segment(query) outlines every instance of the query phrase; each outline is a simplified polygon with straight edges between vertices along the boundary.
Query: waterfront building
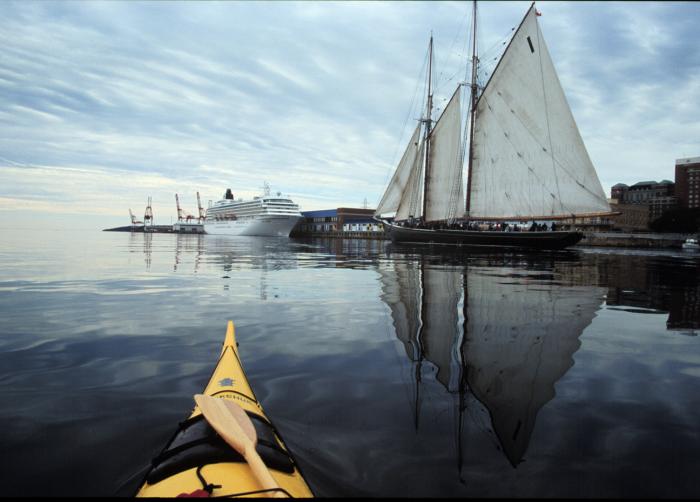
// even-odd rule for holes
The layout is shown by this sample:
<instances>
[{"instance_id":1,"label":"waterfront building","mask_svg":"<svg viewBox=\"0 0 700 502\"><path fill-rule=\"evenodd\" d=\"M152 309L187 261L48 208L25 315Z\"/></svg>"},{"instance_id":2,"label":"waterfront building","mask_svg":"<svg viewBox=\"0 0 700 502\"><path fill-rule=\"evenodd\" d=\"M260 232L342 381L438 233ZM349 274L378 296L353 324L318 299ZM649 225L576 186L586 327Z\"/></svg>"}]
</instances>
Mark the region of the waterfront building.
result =
<instances>
[{"instance_id":1,"label":"waterfront building","mask_svg":"<svg viewBox=\"0 0 700 502\"><path fill-rule=\"evenodd\" d=\"M676 193L680 207L692 209L700 207L700 157L695 157L691 158L685 158L677 159L675 165L675 171Z\"/></svg>"},{"instance_id":2,"label":"waterfront building","mask_svg":"<svg viewBox=\"0 0 700 502\"><path fill-rule=\"evenodd\" d=\"M660 197L665 197L673 194L673 182L668 180L664 180L658 183L655 181L643 181L633 184L625 193L623 203L636 204L644 204L651 205L653 199Z\"/></svg>"},{"instance_id":3,"label":"waterfront building","mask_svg":"<svg viewBox=\"0 0 700 502\"><path fill-rule=\"evenodd\" d=\"M303 218L293 231L291 236L314 235L322 234L335 236L340 235L349 236L353 234L374 235L378 236L383 235L383 228L381 224L373 219L374 209L346 208L332 209L302 212Z\"/></svg>"},{"instance_id":4,"label":"waterfront building","mask_svg":"<svg viewBox=\"0 0 700 502\"><path fill-rule=\"evenodd\" d=\"M293 230L292 235L299 233L328 233L337 231L338 227L338 209L327 209L329 210L306 211L302 211L302 219Z\"/></svg>"},{"instance_id":5,"label":"waterfront building","mask_svg":"<svg viewBox=\"0 0 700 502\"><path fill-rule=\"evenodd\" d=\"M614 228L623 232L629 232L648 231L650 220L650 216L649 205L643 204L632 204L618 203L614 198L611 202L611 210L621 213L614 218Z\"/></svg>"},{"instance_id":6,"label":"waterfront building","mask_svg":"<svg viewBox=\"0 0 700 502\"><path fill-rule=\"evenodd\" d=\"M615 203L622 203L624 200L624 196L626 192L629 188L629 186L623 183L618 183L611 188L611 198L618 202Z\"/></svg>"},{"instance_id":7,"label":"waterfront building","mask_svg":"<svg viewBox=\"0 0 700 502\"><path fill-rule=\"evenodd\" d=\"M361 218L349 218L345 220L342 229L345 232L383 232L382 224L372 218L368 217L363 217Z\"/></svg>"},{"instance_id":8,"label":"waterfront building","mask_svg":"<svg viewBox=\"0 0 700 502\"><path fill-rule=\"evenodd\" d=\"M172 225L172 231L176 233L204 233L204 225L198 222L178 221Z\"/></svg>"},{"instance_id":9,"label":"waterfront building","mask_svg":"<svg viewBox=\"0 0 700 502\"><path fill-rule=\"evenodd\" d=\"M621 204L646 204L651 205L654 199L674 196L675 186L674 182L667 180L662 180L661 182L651 181L643 181L635 183L631 187L623 183L619 183L613 186L611 190L611 198L615 199Z\"/></svg>"},{"instance_id":10,"label":"waterfront building","mask_svg":"<svg viewBox=\"0 0 700 502\"><path fill-rule=\"evenodd\" d=\"M638 182L631 186L621 183L614 185L611 189L611 198L620 210L625 210L625 206L632 205L643 206L642 208L632 209L629 215L631 219L623 225L629 226L629 222L634 221L633 226L637 226L641 223L642 219L641 213L644 211L648 212L648 222L652 221L660 217L665 211L677 207L678 203L678 199L675 194L675 183L669 180L663 180L659 182L653 181L644 181Z\"/></svg>"},{"instance_id":11,"label":"waterfront building","mask_svg":"<svg viewBox=\"0 0 700 502\"><path fill-rule=\"evenodd\" d=\"M650 199L649 212L650 221L653 221L663 215L668 210L678 207L678 198L674 195L668 195L664 196L658 196Z\"/></svg>"}]
</instances>

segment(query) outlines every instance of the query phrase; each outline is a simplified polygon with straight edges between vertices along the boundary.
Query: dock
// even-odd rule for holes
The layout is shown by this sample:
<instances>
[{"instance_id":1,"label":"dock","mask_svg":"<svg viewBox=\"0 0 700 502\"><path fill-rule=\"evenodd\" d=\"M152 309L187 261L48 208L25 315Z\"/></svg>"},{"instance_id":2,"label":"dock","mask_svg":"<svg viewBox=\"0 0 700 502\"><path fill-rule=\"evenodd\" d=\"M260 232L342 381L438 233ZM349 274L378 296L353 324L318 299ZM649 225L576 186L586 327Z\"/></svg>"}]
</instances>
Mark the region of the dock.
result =
<instances>
[{"instance_id":1,"label":"dock","mask_svg":"<svg viewBox=\"0 0 700 502\"><path fill-rule=\"evenodd\" d=\"M581 246L604 247L627 248L646 248L669 249L681 249L684 240L695 235L670 233L630 233L608 232L586 232L584 237L577 245Z\"/></svg>"},{"instance_id":2,"label":"dock","mask_svg":"<svg viewBox=\"0 0 700 502\"><path fill-rule=\"evenodd\" d=\"M186 224L182 223L181 225L176 224L172 225L159 225L137 226L133 226L131 225L106 229L102 231L130 232L145 233L169 233L192 234L204 234L203 225L199 224Z\"/></svg>"}]
</instances>

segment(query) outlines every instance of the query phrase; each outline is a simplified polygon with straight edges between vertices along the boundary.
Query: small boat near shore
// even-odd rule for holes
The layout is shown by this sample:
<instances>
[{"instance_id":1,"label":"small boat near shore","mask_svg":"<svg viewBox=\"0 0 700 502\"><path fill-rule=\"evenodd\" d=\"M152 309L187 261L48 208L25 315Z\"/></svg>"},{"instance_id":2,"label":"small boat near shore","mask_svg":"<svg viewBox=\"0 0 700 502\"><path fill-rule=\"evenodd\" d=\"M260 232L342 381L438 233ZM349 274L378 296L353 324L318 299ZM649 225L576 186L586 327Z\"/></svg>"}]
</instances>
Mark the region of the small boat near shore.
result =
<instances>
[{"instance_id":1,"label":"small boat near shore","mask_svg":"<svg viewBox=\"0 0 700 502\"><path fill-rule=\"evenodd\" d=\"M700 243L697 238L689 238L684 241L682 245L682 249L685 251L700 251Z\"/></svg>"}]
</instances>

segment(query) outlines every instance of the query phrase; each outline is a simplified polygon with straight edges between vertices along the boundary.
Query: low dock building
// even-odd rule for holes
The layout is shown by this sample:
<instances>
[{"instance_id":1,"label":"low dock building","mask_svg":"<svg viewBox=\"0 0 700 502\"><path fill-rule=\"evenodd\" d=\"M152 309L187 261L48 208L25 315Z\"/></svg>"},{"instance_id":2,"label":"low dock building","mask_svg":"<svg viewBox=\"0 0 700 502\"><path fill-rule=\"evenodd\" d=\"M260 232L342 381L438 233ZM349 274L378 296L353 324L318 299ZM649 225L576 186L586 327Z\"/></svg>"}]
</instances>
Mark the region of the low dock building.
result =
<instances>
[{"instance_id":1,"label":"low dock building","mask_svg":"<svg viewBox=\"0 0 700 502\"><path fill-rule=\"evenodd\" d=\"M352 238L384 238L383 224L373 219L375 209L347 208L338 208L325 210L309 211L302 211L303 218L292 231L291 237L316 236Z\"/></svg>"}]
</instances>

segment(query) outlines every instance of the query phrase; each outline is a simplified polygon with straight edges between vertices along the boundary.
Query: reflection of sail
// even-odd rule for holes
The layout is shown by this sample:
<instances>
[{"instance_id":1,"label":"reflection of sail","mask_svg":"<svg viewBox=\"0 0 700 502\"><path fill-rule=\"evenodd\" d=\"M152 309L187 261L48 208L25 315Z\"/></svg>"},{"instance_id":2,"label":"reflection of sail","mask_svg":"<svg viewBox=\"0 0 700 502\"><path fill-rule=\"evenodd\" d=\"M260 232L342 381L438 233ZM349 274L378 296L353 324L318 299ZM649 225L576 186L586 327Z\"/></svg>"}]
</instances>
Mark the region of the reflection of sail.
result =
<instances>
[{"instance_id":1,"label":"reflection of sail","mask_svg":"<svg viewBox=\"0 0 700 502\"><path fill-rule=\"evenodd\" d=\"M462 330L459 325L458 306L462 293L462 274L460 270L444 268L435 268L425 266L423 276L423 317L424 325L421 336L421 341L424 352L425 358L437 367L437 380L450 391L457 391L459 368L459 360L455 361L457 368L453 363L453 357L454 349L459 346L459 338Z\"/></svg>"},{"instance_id":2,"label":"reflection of sail","mask_svg":"<svg viewBox=\"0 0 700 502\"><path fill-rule=\"evenodd\" d=\"M520 462L527 448L538 411L555 395L554 385L573 364L573 355L580 346L579 336L591 322L604 294L601 288L563 286L549 283L532 286L521 284L506 284L502 277L472 273L468 277L467 332L463 347L463 358L470 390L490 412L493 428L510 462L514 467Z\"/></svg>"},{"instance_id":3,"label":"reflection of sail","mask_svg":"<svg viewBox=\"0 0 700 502\"><path fill-rule=\"evenodd\" d=\"M408 357L413 361L417 361L421 356L421 351L418 340L418 336L421 325L421 308L422 294L420 280L420 269L418 263L409 263L396 261L392 270L380 270L382 286L382 299L390 308L397 338L403 343Z\"/></svg>"},{"instance_id":4,"label":"reflection of sail","mask_svg":"<svg viewBox=\"0 0 700 502\"><path fill-rule=\"evenodd\" d=\"M458 345L461 329L459 324L458 305L462 295L462 271L456 269L436 268L425 266L420 262L410 263L395 261L392 270L380 270L382 283L382 300L391 308L392 318L396 336L403 343L409 358L414 362L423 359L430 361L437 367L438 380L449 390L456 390L457 381L454 376L455 350Z\"/></svg>"},{"instance_id":5,"label":"reflection of sail","mask_svg":"<svg viewBox=\"0 0 700 502\"><path fill-rule=\"evenodd\" d=\"M458 305L462 296L462 271L458 269L437 268L418 262L410 262L394 261L391 269L380 269L382 288L382 299L390 308L396 336L403 344L409 359L415 363L415 385L414 394L415 424L418 428L420 409L420 388L423 362L428 361L437 367L437 379L447 390L456 391L459 386L460 375L459 346L461 339L461 328L459 324Z\"/></svg>"}]
</instances>

